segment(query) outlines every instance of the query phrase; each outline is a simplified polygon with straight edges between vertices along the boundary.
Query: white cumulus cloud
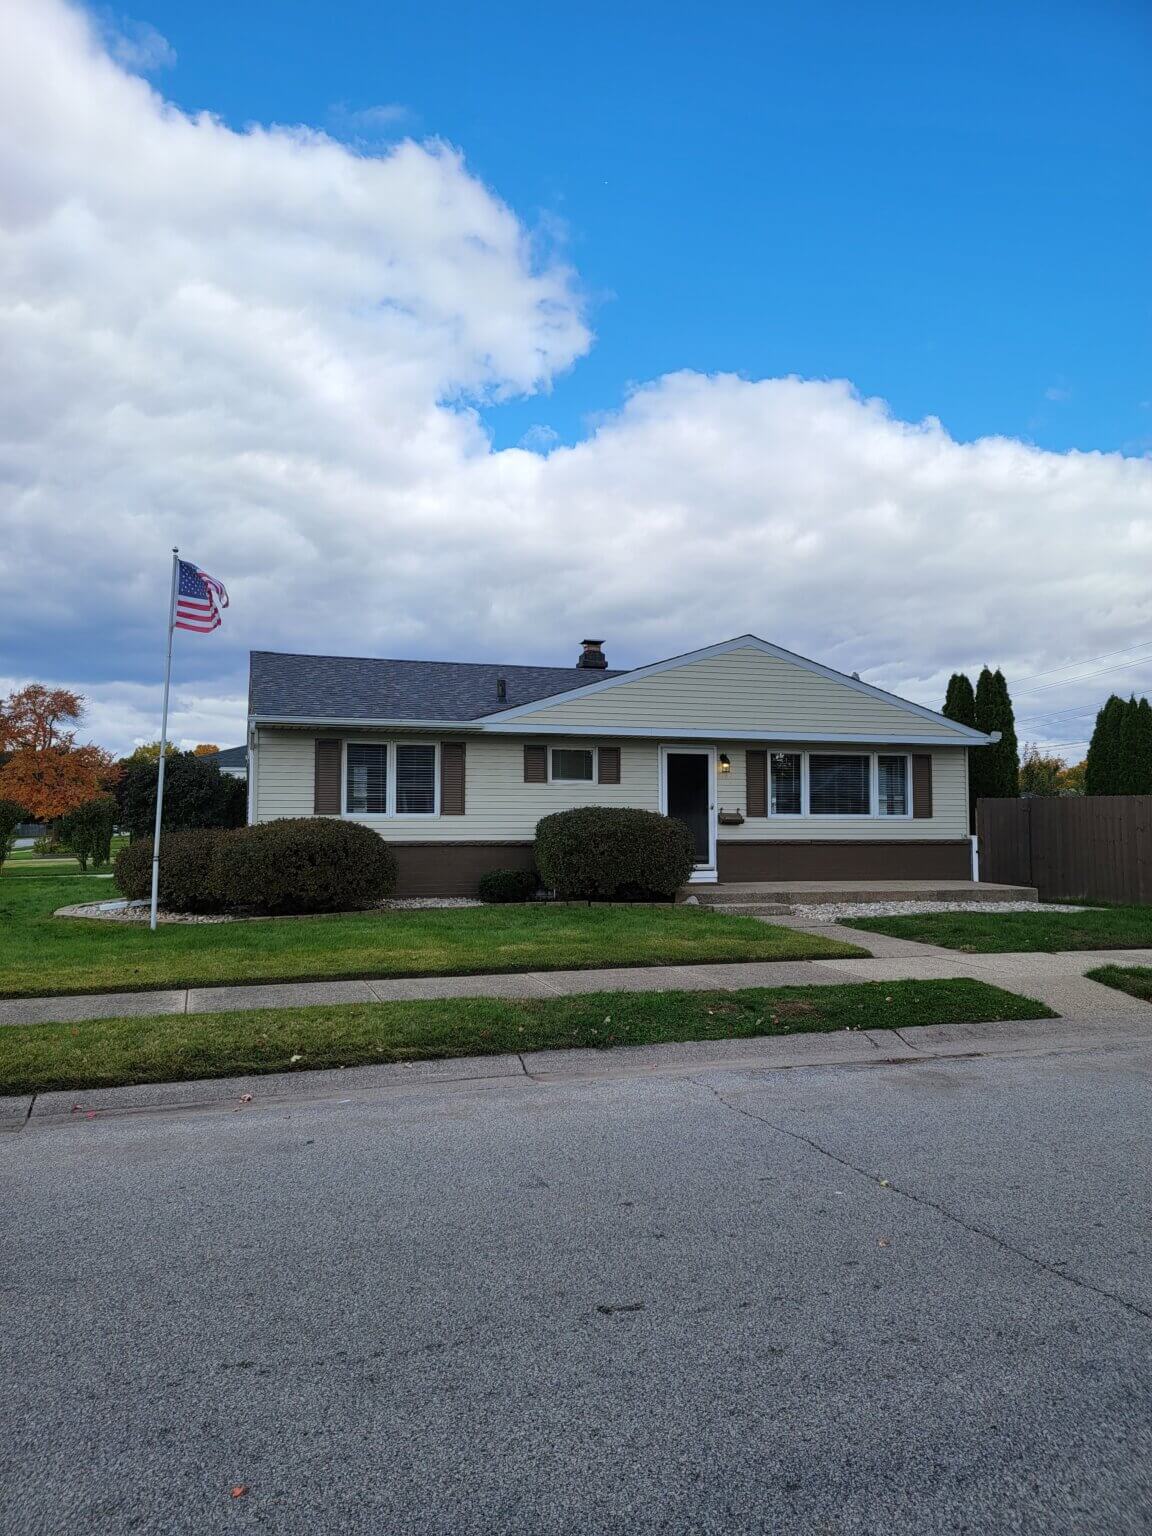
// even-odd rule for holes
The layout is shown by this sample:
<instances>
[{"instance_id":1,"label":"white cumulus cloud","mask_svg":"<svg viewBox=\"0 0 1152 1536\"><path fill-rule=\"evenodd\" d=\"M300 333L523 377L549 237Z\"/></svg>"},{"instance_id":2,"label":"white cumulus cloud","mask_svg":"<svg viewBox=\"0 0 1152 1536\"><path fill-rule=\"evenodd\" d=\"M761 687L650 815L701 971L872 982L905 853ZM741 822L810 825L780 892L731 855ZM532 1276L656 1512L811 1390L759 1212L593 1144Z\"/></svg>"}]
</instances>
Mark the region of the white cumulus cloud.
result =
<instances>
[{"instance_id":1,"label":"white cumulus cloud","mask_svg":"<svg viewBox=\"0 0 1152 1536\"><path fill-rule=\"evenodd\" d=\"M1018 676L1131 644L1149 631L1152 462L1110 454L1053 454L1007 438L959 444L936 422L904 423L844 382L671 374L637 389L573 448L531 433L520 448L492 451L475 405L544 390L592 344L576 277L445 143L404 141L370 155L304 127L231 129L210 116L180 113L110 51L87 16L57 0L3 0L5 45L0 64L0 672L81 684L93 700L91 732L117 747L151 736L170 544L225 580L233 598L226 629L207 640L179 637L180 736L228 742L242 738L244 649L251 647L568 662L585 632L606 635L612 662L631 665L749 630L935 704L952 668L997 661ZM1101 693L1099 680L1082 685L1085 706Z\"/></svg>"}]
</instances>

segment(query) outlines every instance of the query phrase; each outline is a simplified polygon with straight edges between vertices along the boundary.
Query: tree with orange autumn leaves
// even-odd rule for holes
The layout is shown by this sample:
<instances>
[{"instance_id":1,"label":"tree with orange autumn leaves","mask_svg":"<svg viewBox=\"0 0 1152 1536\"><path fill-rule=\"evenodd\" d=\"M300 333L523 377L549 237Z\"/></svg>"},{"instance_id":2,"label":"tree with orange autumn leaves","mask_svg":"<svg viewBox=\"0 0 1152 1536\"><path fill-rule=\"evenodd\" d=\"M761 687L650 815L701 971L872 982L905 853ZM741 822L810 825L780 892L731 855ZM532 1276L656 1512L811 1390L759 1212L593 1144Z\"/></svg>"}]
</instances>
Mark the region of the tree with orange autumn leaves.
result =
<instances>
[{"instance_id":1,"label":"tree with orange autumn leaves","mask_svg":"<svg viewBox=\"0 0 1152 1536\"><path fill-rule=\"evenodd\" d=\"M0 752L5 759L0 767L0 798L21 805L34 820L52 821L107 793L118 773L110 754L93 744L75 745L76 729L83 719L85 699L70 690L31 684L0 703Z\"/></svg>"}]
</instances>

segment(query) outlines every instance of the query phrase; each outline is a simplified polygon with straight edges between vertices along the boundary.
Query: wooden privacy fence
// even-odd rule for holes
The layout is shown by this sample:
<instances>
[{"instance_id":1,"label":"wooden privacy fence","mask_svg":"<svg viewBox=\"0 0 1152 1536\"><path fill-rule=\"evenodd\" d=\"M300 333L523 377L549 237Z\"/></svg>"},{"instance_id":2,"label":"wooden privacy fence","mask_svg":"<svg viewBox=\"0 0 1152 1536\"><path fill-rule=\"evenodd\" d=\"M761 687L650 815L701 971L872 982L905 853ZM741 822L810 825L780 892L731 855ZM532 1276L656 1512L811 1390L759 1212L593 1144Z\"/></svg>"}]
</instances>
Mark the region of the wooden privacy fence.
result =
<instances>
[{"instance_id":1,"label":"wooden privacy fence","mask_svg":"<svg viewBox=\"0 0 1152 1536\"><path fill-rule=\"evenodd\" d=\"M1095 900L1103 902L1152 903L1152 795L1132 796L1077 796L1023 799L980 799L977 810L981 881L1037 886L1041 899Z\"/></svg>"}]
</instances>

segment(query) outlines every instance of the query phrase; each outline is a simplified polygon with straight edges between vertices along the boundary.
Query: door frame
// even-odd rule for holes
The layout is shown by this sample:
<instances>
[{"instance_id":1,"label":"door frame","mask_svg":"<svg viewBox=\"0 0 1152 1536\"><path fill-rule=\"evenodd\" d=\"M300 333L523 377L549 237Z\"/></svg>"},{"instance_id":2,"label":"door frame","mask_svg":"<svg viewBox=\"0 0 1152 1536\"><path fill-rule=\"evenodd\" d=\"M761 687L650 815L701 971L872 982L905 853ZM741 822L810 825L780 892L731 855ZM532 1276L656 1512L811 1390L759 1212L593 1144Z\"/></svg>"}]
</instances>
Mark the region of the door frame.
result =
<instances>
[{"instance_id":1,"label":"door frame","mask_svg":"<svg viewBox=\"0 0 1152 1536\"><path fill-rule=\"evenodd\" d=\"M668 815L667 762L669 754L682 754L704 756L708 763L707 791L708 799L709 854L707 863L695 863L688 883L717 883L717 826L716 748L710 745L702 746L696 743L682 744L672 742L659 745L659 802L661 814Z\"/></svg>"}]
</instances>

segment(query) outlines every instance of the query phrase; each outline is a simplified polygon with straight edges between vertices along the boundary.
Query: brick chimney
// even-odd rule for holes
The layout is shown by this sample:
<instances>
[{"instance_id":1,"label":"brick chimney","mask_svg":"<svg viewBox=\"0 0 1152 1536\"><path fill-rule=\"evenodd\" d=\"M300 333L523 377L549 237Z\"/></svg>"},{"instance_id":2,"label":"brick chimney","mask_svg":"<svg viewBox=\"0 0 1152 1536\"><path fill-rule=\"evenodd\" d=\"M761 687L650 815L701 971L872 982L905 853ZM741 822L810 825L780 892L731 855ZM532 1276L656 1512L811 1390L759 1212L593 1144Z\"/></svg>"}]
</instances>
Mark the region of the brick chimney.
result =
<instances>
[{"instance_id":1,"label":"brick chimney","mask_svg":"<svg viewBox=\"0 0 1152 1536\"><path fill-rule=\"evenodd\" d=\"M607 668L607 661L602 649L603 641L596 639L585 639L581 642L582 650L576 664L579 669L601 670Z\"/></svg>"}]
</instances>

